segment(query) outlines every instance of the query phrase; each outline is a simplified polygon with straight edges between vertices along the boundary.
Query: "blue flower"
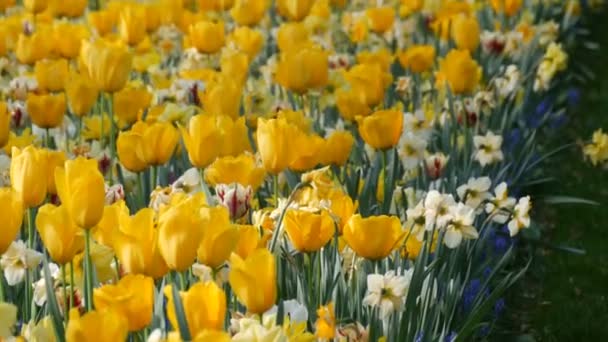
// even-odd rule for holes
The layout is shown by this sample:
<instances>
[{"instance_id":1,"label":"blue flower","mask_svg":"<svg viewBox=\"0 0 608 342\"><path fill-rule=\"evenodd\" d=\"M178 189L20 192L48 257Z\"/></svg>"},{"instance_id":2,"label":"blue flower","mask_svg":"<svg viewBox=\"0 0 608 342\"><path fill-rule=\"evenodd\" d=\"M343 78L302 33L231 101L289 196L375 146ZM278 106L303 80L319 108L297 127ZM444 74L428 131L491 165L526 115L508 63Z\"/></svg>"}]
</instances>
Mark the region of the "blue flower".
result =
<instances>
[{"instance_id":1,"label":"blue flower","mask_svg":"<svg viewBox=\"0 0 608 342\"><path fill-rule=\"evenodd\" d=\"M499 298L494 305L494 316L497 318L501 315L504 310L506 306L504 298Z\"/></svg>"}]
</instances>

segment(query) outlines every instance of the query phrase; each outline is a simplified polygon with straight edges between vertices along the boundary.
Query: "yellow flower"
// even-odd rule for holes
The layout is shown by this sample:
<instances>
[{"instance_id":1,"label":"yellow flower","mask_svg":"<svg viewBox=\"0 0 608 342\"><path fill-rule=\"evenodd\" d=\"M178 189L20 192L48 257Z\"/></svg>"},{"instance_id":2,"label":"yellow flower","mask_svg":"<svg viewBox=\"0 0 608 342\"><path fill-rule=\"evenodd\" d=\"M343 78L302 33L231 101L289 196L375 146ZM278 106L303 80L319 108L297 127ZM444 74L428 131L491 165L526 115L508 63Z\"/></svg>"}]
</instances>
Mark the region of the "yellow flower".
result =
<instances>
[{"instance_id":1,"label":"yellow flower","mask_svg":"<svg viewBox=\"0 0 608 342\"><path fill-rule=\"evenodd\" d=\"M24 212L23 203L19 195L15 191L10 188L0 188L0 207L3 208L3 230L1 235L0 233L0 254L4 253L15 239L21 227Z\"/></svg>"},{"instance_id":2,"label":"yellow flower","mask_svg":"<svg viewBox=\"0 0 608 342\"><path fill-rule=\"evenodd\" d=\"M45 58L49 56L52 47L51 45L52 41L49 40L44 31L37 31L30 35L20 34L17 43L15 54L18 61L24 64L33 64L37 61Z\"/></svg>"},{"instance_id":3,"label":"yellow flower","mask_svg":"<svg viewBox=\"0 0 608 342\"><path fill-rule=\"evenodd\" d=\"M135 172L140 172L146 169L148 166L144 152L144 135L147 125L143 122L139 121L133 126L130 131L124 131L120 132L116 142L117 155L121 164L130 171Z\"/></svg>"},{"instance_id":4,"label":"yellow flower","mask_svg":"<svg viewBox=\"0 0 608 342\"><path fill-rule=\"evenodd\" d=\"M296 156L289 165L290 169L298 172L305 171L312 169L319 163L322 152L326 142L319 136L315 134L303 134L303 133L291 138L294 140L296 153L293 152Z\"/></svg>"},{"instance_id":5,"label":"yellow flower","mask_svg":"<svg viewBox=\"0 0 608 342\"><path fill-rule=\"evenodd\" d=\"M46 162L47 168L46 166L47 176L47 190L49 194L56 194L57 190L56 189L54 174L56 168L64 167L63 166L67 158L65 152L61 151L45 150L46 154Z\"/></svg>"},{"instance_id":6,"label":"yellow flower","mask_svg":"<svg viewBox=\"0 0 608 342\"><path fill-rule=\"evenodd\" d=\"M232 118L237 119L239 115L240 100L242 91L242 87L238 80L227 77L222 77L217 81L210 82L205 90L201 99L204 108L207 113L217 115L224 115Z\"/></svg>"},{"instance_id":7,"label":"yellow flower","mask_svg":"<svg viewBox=\"0 0 608 342\"><path fill-rule=\"evenodd\" d=\"M53 40L54 44L53 48L56 53L65 58L72 59L78 56L80 51L82 40L88 38L90 34L85 26L80 24L74 24L62 21L60 22L55 22L53 28Z\"/></svg>"},{"instance_id":8,"label":"yellow flower","mask_svg":"<svg viewBox=\"0 0 608 342\"><path fill-rule=\"evenodd\" d=\"M591 161L594 166L598 164L598 163L602 163L608 160L608 134L603 133L602 129L597 129L593 134L591 143L586 145L583 149L584 155L588 157Z\"/></svg>"},{"instance_id":9,"label":"yellow flower","mask_svg":"<svg viewBox=\"0 0 608 342\"><path fill-rule=\"evenodd\" d=\"M88 24L95 29L100 36L104 36L111 32L116 24L117 18L114 13L108 10L100 10L98 11L93 11L89 12L87 16Z\"/></svg>"},{"instance_id":10,"label":"yellow flower","mask_svg":"<svg viewBox=\"0 0 608 342\"><path fill-rule=\"evenodd\" d=\"M8 110L7 103L3 101L0 101L0 147L4 147L8 143L9 139L10 127L11 119L11 115Z\"/></svg>"},{"instance_id":11,"label":"yellow flower","mask_svg":"<svg viewBox=\"0 0 608 342\"><path fill-rule=\"evenodd\" d=\"M343 230L343 236L346 242L357 255L364 258L372 260L380 260L388 256L397 245L403 235L400 221L398 217L381 215L382 216L371 216L364 219L358 214L352 216L347 223Z\"/></svg>"},{"instance_id":12,"label":"yellow flower","mask_svg":"<svg viewBox=\"0 0 608 342\"><path fill-rule=\"evenodd\" d=\"M373 52L369 51L363 51L358 53L356 57L357 63L364 64L379 64L382 70L388 70L390 67L393 60L393 55L387 49L383 48Z\"/></svg>"},{"instance_id":13,"label":"yellow flower","mask_svg":"<svg viewBox=\"0 0 608 342\"><path fill-rule=\"evenodd\" d=\"M45 60L37 61L34 68L34 72L38 83L38 88L43 91L62 91L69 75L68 64L67 59L58 59L56 60Z\"/></svg>"},{"instance_id":14,"label":"yellow flower","mask_svg":"<svg viewBox=\"0 0 608 342\"><path fill-rule=\"evenodd\" d=\"M115 116L121 121L121 126L131 124L137 121L138 115L139 113L150 106L152 101L152 94L144 87L139 87L134 84L132 85L128 85L121 90L113 94L113 108Z\"/></svg>"},{"instance_id":15,"label":"yellow flower","mask_svg":"<svg viewBox=\"0 0 608 342\"><path fill-rule=\"evenodd\" d=\"M481 68L474 59L472 59L468 50L451 50L444 59L440 61L440 72L437 78L439 82L446 81L450 87L453 93L458 94L468 93L474 90L477 86L481 78Z\"/></svg>"},{"instance_id":16,"label":"yellow flower","mask_svg":"<svg viewBox=\"0 0 608 342\"><path fill-rule=\"evenodd\" d=\"M97 89L87 75L73 72L69 78L65 85L65 90L71 112L77 116L82 117L88 114L97 100L99 93Z\"/></svg>"},{"instance_id":17,"label":"yellow flower","mask_svg":"<svg viewBox=\"0 0 608 342\"><path fill-rule=\"evenodd\" d=\"M248 56L251 61L258 54L261 49L264 42L263 36L259 30L253 29L246 26L241 26L243 27L238 27L232 32L231 36L231 40L236 46L239 50L245 52Z\"/></svg>"},{"instance_id":18,"label":"yellow flower","mask_svg":"<svg viewBox=\"0 0 608 342\"><path fill-rule=\"evenodd\" d=\"M187 129L180 127L181 132L190 161L192 165L198 168L203 168L209 165L219 155L222 142L222 137L221 132L216 125L217 119L214 115L199 114L191 118Z\"/></svg>"},{"instance_id":19,"label":"yellow flower","mask_svg":"<svg viewBox=\"0 0 608 342\"><path fill-rule=\"evenodd\" d=\"M367 106L372 108L381 103L384 99L385 90L392 81L392 76L378 64L373 63L371 64L358 64L350 69L345 75L346 79L359 100L366 104Z\"/></svg>"},{"instance_id":20,"label":"yellow flower","mask_svg":"<svg viewBox=\"0 0 608 342\"><path fill-rule=\"evenodd\" d=\"M233 19L236 23L240 25L253 26L257 24L262 20L265 15L271 1L265 0L235 0L234 5L231 10L230 13Z\"/></svg>"},{"instance_id":21,"label":"yellow flower","mask_svg":"<svg viewBox=\"0 0 608 342\"><path fill-rule=\"evenodd\" d=\"M222 330L224 323L226 312L226 296L222 289L214 282L210 281L206 282L198 282L189 288L188 291L180 291L179 293L188 327L191 336L196 336L206 330ZM166 307L166 314L173 327L178 327L178 322L174 302L172 287L174 285L167 285L164 289L164 294L167 299Z\"/></svg>"},{"instance_id":22,"label":"yellow flower","mask_svg":"<svg viewBox=\"0 0 608 342\"><path fill-rule=\"evenodd\" d=\"M210 53L210 54L218 52L224 45L225 36L224 31L224 23L222 22L215 23L207 20L203 20L198 22L190 27L189 34L190 43L201 53Z\"/></svg>"},{"instance_id":23,"label":"yellow flower","mask_svg":"<svg viewBox=\"0 0 608 342\"><path fill-rule=\"evenodd\" d=\"M248 76L249 70L249 58L247 54L237 50L225 49L220 61L220 67L224 78L234 80L236 84L234 88L240 89L240 87L236 87L236 85L242 86L245 82ZM238 91L233 94L238 95L233 98L240 98L240 91ZM240 102L233 99L234 102L240 103ZM229 116L235 117L233 114ZM226 96L231 96L227 94ZM237 115L238 111L236 111Z\"/></svg>"},{"instance_id":24,"label":"yellow flower","mask_svg":"<svg viewBox=\"0 0 608 342\"><path fill-rule=\"evenodd\" d=\"M401 0L400 2L399 15L402 17L406 17L412 14L421 10L424 4L424 0Z\"/></svg>"},{"instance_id":25,"label":"yellow flower","mask_svg":"<svg viewBox=\"0 0 608 342\"><path fill-rule=\"evenodd\" d=\"M160 214L158 222L159 229L158 242L160 253L170 269L181 272L187 270L193 263L197 254L197 250L204 233L202 225L202 219L199 212L200 208L197 204L196 198L190 197L177 204L173 204Z\"/></svg>"},{"instance_id":26,"label":"yellow flower","mask_svg":"<svg viewBox=\"0 0 608 342\"><path fill-rule=\"evenodd\" d=\"M54 94L36 95L30 92L27 96L26 107L33 123L42 128L53 128L58 126L62 123L64 115L66 111L66 99L64 93Z\"/></svg>"},{"instance_id":27,"label":"yellow flower","mask_svg":"<svg viewBox=\"0 0 608 342\"><path fill-rule=\"evenodd\" d=\"M323 211L319 213L314 213L307 211L290 209L286 212L284 224L286 232L295 249L301 252L313 252L317 251L327 244L333 236L335 231L334 222L327 212Z\"/></svg>"},{"instance_id":28,"label":"yellow flower","mask_svg":"<svg viewBox=\"0 0 608 342\"><path fill-rule=\"evenodd\" d=\"M334 215L334 219L336 219L339 232L342 233L344 227L352 215L354 215L358 205L356 201L354 203L352 198L345 193L340 190L334 190L329 193L328 198L330 202L330 212Z\"/></svg>"},{"instance_id":29,"label":"yellow flower","mask_svg":"<svg viewBox=\"0 0 608 342\"><path fill-rule=\"evenodd\" d=\"M135 215L130 217L127 211L118 206L112 211L116 211L118 216L118 230L114 232L113 236L112 245L123 269L126 273L135 274L143 274L155 278L159 278L167 273L168 267L165 262L160 253L158 245L158 231L155 226L154 221L154 211L149 208L144 208L138 211ZM106 207L106 211L112 210Z\"/></svg>"},{"instance_id":30,"label":"yellow flower","mask_svg":"<svg viewBox=\"0 0 608 342\"><path fill-rule=\"evenodd\" d=\"M408 68L414 73L421 73L427 71L432 68L435 58L435 48L431 45L414 45L409 47L405 52L399 53L398 58L400 63L403 68Z\"/></svg>"},{"instance_id":31,"label":"yellow flower","mask_svg":"<svg viewBox=\"0 0 608 342\"><path fill-rule=\"evenodd\" d=\"M84 139L89 140L97 140L109 135L111 122L109 116L102 114L103 115L98 115L86 117L82 118L84 126L81 134Z\"/></svg>"},{"instance_id":32,"label":"yellow flower","mask_svg":"<svg viewBox=\"0 0 608 342\"><path fill-rule=\"evenodd\" d=\"M58 207L51 204L44 204L38 211L36 218L36 227L45 246L49 253L51 259L61 265L64 265L70 262L76 254L83 250L84 246L84 240L82 232L70 218L67 208L63 206Z\"/></svg>"},{"instance_id":33,"label":"yellow flower","mask_svg":"<svg viewBox=\"0 0 608 342\"><path fill-rule=\"evenodd\" d=\"M3 148L4 152L11 156L13 147L17 147L18 149L22 149L35 143L37 136L33 135L31 131L31 128L27 127L21 133L21 135L16 135L12 130L9 134L9 140Z\"/></svg>"},{"instance_id":34,"label":"yellow flower","mask_svg":"<svg viewBox=\"0 0 608 342\"><path fill-rule=\"evenodd\" d=\"M26 208L31 208L40 205L44 200L47 194L47 169L46 165L47 159L44 150L35 148L31 145L22 150L16 147L12 148L12 158L10 168L11 187L17 192Z\"/></svg>"},{"instance_id":35,"label":"yellow flower","mask_svg":"<svg viewBox=\"0 0 608 342\"><path fill-rule=\"evenodd\" d=\"M330 301L326 306L322 306L317 309L317 319L315 323L316 337L320 339L325 339L330 340L335 337L336 325L336 321L334 309L334 303Z\"/></svg>"},{"instance_id":36,"label":"yellow flower","mask_svg":"<svg viewBox=\"0 0 608 342\"><path fill-rule=\"evenodd\" d=\"M4 339L5 338L9 338L13 336L12 329L15 324L17 320L17 308L14 304L2 302L0 305L0 338Z\"/></svg>"},{"instance_id":37,"label":"yellow flower","mask_svg":"<svg viewBox=\"0 0 608 342\"><path fill-rule=\"evenodd\" d=\"M108 342L123 341L127 339L128 331L128 324L123 315L111 309L101 310L95 310L87 313L81 317L77 308L72 308L69 314L70 318L66 331L66 342L96 341L101 342ZM103 326L103 329L98 328Z\"/></svg>"},{"instance_id":38,"label":"yellow flower","mask_svg":"<svg viewBox=\"0 0 608 342\"><path fill-rule=\"evenodd\" d=\"M263 313L275 304L277 295L275 258L266 248L261 248L254 251L244 260L236 254L231 255L231 269L229 277L229 281L233 291L240 302L246 306L249 312L259 314Z\"/></svg>"},{"instance_id":39,"label":"yellow flower","mask_svg":"<svg viewBox=\"0 0 608 342\"><path fill-rule=\"evenodd\" d=\"M349 157L355 141L351 133L347 131L334 131L326 140L324 146L320 152L320 163L324 165L329 165L331 164L339 166L344 166Z\"/></svg>"},{"instance_id":40,"label":"yellow flower","mask_svg":"<svg viewBox=\"0 0 608 342\"><path fill-rule=\"evenodd\" d=\"M179 140L179 132L170 122L156 122L146 127L143 136L143 155L147 164L150 165L163 165L169 161L176 147Z\"/></svg>"},{"instance_id":41,"label":"yellow flower","mask_svg":"<svg viewBox=\"0 0 608 342\"><path fill-rule=\"evenodd\" d=\"M480 27L477 18L463 15L458 15L460 16L455 17L452 23L452 38L456 44L457 48L466 50L473 51L478 47L480 40Z\"/></svg>"},{"instance_id":42,"label":"yellow flower","mask_svg":"<svg viewBox=\"0 0 608 342\"><path fill-rule=\"evenodd\" d=\"M278 28L277 33L277 44L280 51L287 51L296 46L303 45L307 42L309 42L309 32L307 28L303 23L295 22L289 22L281 24Z\"/></svg>"},{"instance_id":43,"label":"yellow flower","mask_svg":"<svg viewBox=\"0 0 608 342\"><path fill-rule=\"evenodd\" d=\"M228 184L237 183L246 186L251 186L254 191L264 182L265 173L264 169L257 166L253 155L244 152L236 157L230 156L222 157L215 160L205 171L205 180L212 186L219 184Z\"/></svg>"},{"instance_id":44,"label":"yellow flower","mask_svg":"<svg viewBox=\"0 0 608 342\"><path fill-rule=\"evenodd\" d=\"M126 5L122 10L119 16L119 21L118 30L121 37L124 42L130 45L138 45L146 36L146 11L142 6L130 5Z\"/></svg>"},{"instance_id":45,"label":"yellow flower","mask_svg":"<svg viewBox=\"0 0 608 342\"><path fill-rule=\"evenodd\" d=\"M324 87L328 82L328 54L318 47L301 45L282 52L277 67L276 75L275 75L277 83L288 89L301 94L311 89Z\"/></svg>"},{"instance_id":46,"label":"yellow flower","mask_svg":"<svg viewBox=\"0 0 608 342\"><path fill-rule=\"evenodd\" d=\"M103 214L105 199L105 186L104 179L99 170L97 161L93 159L86 159L81 156L73 160L69 160L65 162L65 169L59 168L55 169L55 180L58 194L62 202L66 207L73 221L80 227L86 229L92 229L101 219Z\"/></svg>"},{"instance_id":47,"label":"yellow flower","mask_svg":"<svg viewBox=\"0 0 608 342\"><path fill-rule=\"evenodd\" d=\"M279 119L284 118L288 122L297 126L302 132L309 133L311 132L312 122L311 118L307 117L303 111L296 111L288 109L283 109L278 112L276 117Z\"/></svg>"},{"instance_id":48,"label":"yellow flower","mask_svg":"<svg viewBox=\"0 0 608 342\"><path fill-rule=\"evenodd\" d=\"M490 3L495 12L500 13L504 12L508 16L512 16L516 14L522 6L523 0L490 0Z\"/></svg>"},{"instance_id":49,"label":"yellow flower","mask_svg":"<svg viewBox=\"0 0 608 342\"><path fill-rule=\"evenodd\" d=\"M199 10L207 12L208 11L221 11L229 9L233 6L234 2L234 0L198 0L198 5Z\"/></svg>"},{"instance_id":50,"label":"yellow flower","mask_svg":"<svg viewBox=\"0 0 608 342\"><path fill-rule=\"evenodd\" d=\"M296 126L288 123L285 119L265 119L259 118L256 133L258 150L260 154L264 167L267 172L276 175L288 167L297 156L296 152L293 148L294 145L293 140L298 134L302 134Z\"/></svg>"},{"instance_id":51,"label":"yellow flower","mask_svg":"<svg viewBox=\"0 0 608 342\"><path fill-rule=\"evenodd\" d=\"M123 88L128 80L132 64L132 56L125 46L113 44L107 42L101 39L97 39L96 41L91 43L86 41L83 42L81 50L81 58L91 79L98 89L107 92L113 93Z\"/></svg>"},{"instance_id":52,"label":"yellow flower","mask_svg":"<svg viewBox=\"0 0 608 342\"><path fill-rule=\"evenodd\" d=\"M279 14L288 20L293 21L299 21L305 18L309 13L315 1L311 0L277 0L277 10Z\"/></svg>"},{"instance_id":53,"label":"yellow flower","mask_svg":"<svg viewBox=\"0 0 608 342\"><path fill-rule=\"evenodd\" d=\"M366 11L366 15L368 19L371 30L377 33L381 34L391 29L395 18L395 10L391 7L385 6L383 7L378 7L368 8Z\"/></svg>"},{"instance_id":54,"label":"yellow flower","mask_svg":"<svg viewBox=\"0 0 608 342\"><path fill-rule=\"evenodd\" d=\"M212 268L216 269L220 266L227 260L237 244L239 236L238 230L230 224L230 219L228 211L224 206L210 208L201 208L200 211L202 217L203 233L202 239L197 251L197 257L199 262Z\"/></svg>"},{"instance_id":55,"label":"yellow flower","mask_svg":"<svg viewBox=\"0 0 608 342\"><path fill-rule=\"evenodd\" d=\"M64 16L72 18L78 17L82 15L87 7L88 3L86 0L62 0L53 2L55 14L60 16Z\"/></svg>"},{"instance_id":56,"label":"yellow flower","mask_svg":"<svg viewBox=\"0 0 608 342\"><path fill-rule=\"evenodd\" d=\"M104 208L104 212L102 218L93 231L93 238L99 243L111 248L115 247L113 242L116 235L119 230L119 219L120 217L129 215L129 211L124 200L119 200L110 205L106 205Z\"/></svg>"},{"instance_id":57,"label":"yellow flower","mask_svg":"<svg viewBox=\"0 0 608 342\"><path fill-rule=\"evenodd\" d=\"M363 140L372 147L379 150L385 150L394 147L399 141L402 132L403 124L403 113L396 109L390 109L388 110L382 110L374 112L372 115L361 118L358 122L358 130Z\"/></svg>"},{"instance_id":58,"label":"yellow flower","mask_svg":"<svg viewBox=\"0 0 608 342\"><path fill-rule=\"evenodd\" d=\"M358 116L363 116L367 115L372 111L365 101L365 96L359 96L359 92L350 91L352 90L347 91L343 89L338 89L335 93L336 101L336 105L338 109L340 116L344 119L348 121L352 121Z\"/></svg>"},{"instance_id":59,"label":"yellow flower","mask_svg":"<svg viewBox=\"0 0 608 342\"><path fill-rule=\"evenodd\" d=\"M23 5L26 10L35 14L42 12L47 8L49 0L23 0Z\"/></svg>"},{"instance_id":60,"label":"yellow flower","mask_svg":"<svg viewBox=\"0 0 608 342\"><path fill-rule=\"evenodd\" d=\"M126 275L115 285L105 285L99 288L94 289L94 296L93 298L96 310L104 310L108 309L116 311L126 318L128 325L128 330L132 332L140 330L151 324L154 304L154 291L155 291L153 279L140 275Z\"/></svg>"},{"instance_id":61,"label":"yellow flower","mask_svg":"<svg viewBox=\"0 0 608 342\"><path fill-rule=\"evenodd\" d=\"M243 259L245 259L254 251L259 248L263 248L264 239L262 239L261 233L259 228L252 225L234 225L237 230L239 235L239 239L234 251L238 255Z\"/></svg>"}]
</instances>

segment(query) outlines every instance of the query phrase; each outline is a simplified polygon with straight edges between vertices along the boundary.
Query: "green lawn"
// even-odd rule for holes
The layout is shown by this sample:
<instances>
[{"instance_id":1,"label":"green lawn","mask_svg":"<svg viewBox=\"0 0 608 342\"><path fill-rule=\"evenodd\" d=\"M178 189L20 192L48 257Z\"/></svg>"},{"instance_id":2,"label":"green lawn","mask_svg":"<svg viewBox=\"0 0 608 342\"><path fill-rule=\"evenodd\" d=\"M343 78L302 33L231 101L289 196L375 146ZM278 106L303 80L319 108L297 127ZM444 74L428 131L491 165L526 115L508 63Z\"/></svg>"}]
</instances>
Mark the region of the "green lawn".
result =
<instances>
[{"instance_id":1,"label":"green lawn","mask_svg":"<svg viewBox=\"0 0 608 342\"><path fill-rule=\"evenodd\" d=\"M539 189L541 193L565 195L589 199L599 202L601 206L575 205L565 205L541 206L540 221L543 227L545 242L556 245L564 245L585 250L587 254L581 255L572 254L549 248L538 248L530 272L512 291L507 303L508 313L498 334L508 336L505 340L534 341L603 341L608 339L608 171L595 167L584 161L580 147L575 147L556 157L543 167L558 181L546 185ZM570 63L584 63L594 71L596 79L581 88L581 105L571 114L567 127L559 131L559 143L589 139L595 129L601 127L608 132L608 14L597 15L591 26L593 33L591 39L602 45L600 51L578 50L570 57Z\"/></svg>"}]
</instances>

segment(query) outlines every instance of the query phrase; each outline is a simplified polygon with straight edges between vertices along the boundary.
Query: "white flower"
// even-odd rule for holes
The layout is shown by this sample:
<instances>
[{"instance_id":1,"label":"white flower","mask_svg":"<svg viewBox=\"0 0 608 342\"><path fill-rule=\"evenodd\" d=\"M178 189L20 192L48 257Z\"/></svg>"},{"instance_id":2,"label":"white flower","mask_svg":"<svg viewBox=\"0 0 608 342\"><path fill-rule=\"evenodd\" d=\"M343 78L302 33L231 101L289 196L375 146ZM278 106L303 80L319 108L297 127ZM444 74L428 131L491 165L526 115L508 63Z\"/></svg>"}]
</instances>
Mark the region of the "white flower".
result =
<instances>
[{"instance_id":1,"label":"white flower","mask_svg":"<svg viewBox=\"0 0 608 342\"><path fill-rule=\"evenodd\" d=\"M411 279L411 272L406 273L404 276L397 276L394 271L388 271L385 275L377 274L369 274L367 277L367 292L362 304L368 306L379 307L380 311L380 316L383 320L388 318L392 312L400 310L403 304Z\"/></svg>"},{"instance_id":2,"label":"white flower","mask_svg":"<svg viewBox=\"0 0 608 342\"><path fill-rule=\"evenodd\" d=\"M425 228L425 209L422 200L414 207L406 210L406 215L408 222L407 222L410 227L411 234L412 234L420 241L424 240L423 239Z\"/></svg>"},{"instance_id":3,"label":"white flower","mask_svg":"<svg viewBox=\"0 0 608 342\"><path fill-rule=\"evenodd\" d=\"M202 179L199 172L196 168L190 168L171 185L173 192L182 192L188 194L194 194L199 192L203 189L201 187Z\"/></svg>"},{"instance_id":4,"label":"white flower","mask_svg":"<svg viewBox=\"0 0 608 342\"><path fill-rule=\"evenodd\" d=\"M482 47L485 53L500 54L504 51L506 43L506 39L503 33L499 31L486 31L488 30L482 32L480 38Z\"/></svg>"},{"instance_id":5,"label":"white flower","mask_svg":"<svg viewBox=\"0 0 608 342\"><path fill-rule=\"evenodd\" d=\"M490 197L489 190L491 185L491 181L489 177L481 177L477 178L470 178L467 183L462 185L457 188L457 192L458 196L464 203L473 208L478 208L482 202Z\"/></svg>"},{"instance_id":6,"label":"white flower","mask_svg":"<svg viewBox=\"0 0 608 342\"><path fill-rule=\"evenodd\" d=\"M538 26L537 30L539 37L539 45L547 45L550 43L554 42L557 38L559 34L559 24L552 20L550 20Z\"/></svg>"},{"instance_id":7,"label":"white flower","mask_svg":"<svg viewBox=\"0 0 608 342\"><path fill-rule=\"evenodd\" d=\"M250 185L246 187L237 183L231 184L220 184L216 185L216 196L220 204L227 208L232 219L236 219L240 218L247 213L250 207L250 201L253 195L253 191Z\"/></svg>"},{"instance_id":8,"label":"white flower","mask_svg":"<svg viewBox=\"0 0 608 342\"><path fill-rule=\"evenodd\" d=\"M424 153L426 149L427 145L427 141L424 137L413 134L413 133L408 132L403 135L400 142L399 153L403 166L405 170L410 170L416 168L424 158Z\"/></svg>"},{"instance_id":9,"label":"white flower","mask_svg":"<svg viewBox=\"0 0 608 342\"><path fill-rule=\"evenodd\" d=\"M192 274L197 277L198 277L200 281L205 282L210 281L214 281L220 286L221 286L228 281L229 273L229 267L223 267L219 270L214 273L212 268L197 262L192 265Z\"/></svg>"},{"instance_id":10,"label":"white flower","mask_svg":"<svg viewBox=\"0 0 608 342\"><path fill-rule=\"evenodd\" d=\"M125 193L122 184L115 184L109 187L106 183L105 186L105 203L106 205L110 205L116 202L125 198Z\"/></svg>"},{"instance_id":11,"label":"white flower","mask_svg":"<svg viewBox=\"0 0 608 342\"><path fill-rule=\"evenodd\" d=\"M452 219L446 230L444 238L444 244L449 248L457 248L461 243L463 238L466 239L474 239L478 238L478 233L473 226L475 215L474 209L462 203L459 203L450 207L450 212Z\"/></svg>"},{"instance_id":12,"label":"white flower","mask_svg":"<svg viewBox=\"0 0 608 342\"><path fill-rule=\"evenodd\" d=\"M503 154L501 150L501 147L503 139L501 135L496 135L490 131L488 131L485 136L475 136L473 140L474 145L477 150L474 157L483 166L484 166L503 160Z\"/></svg>"},{"instance_id":13,"label":"white flower","mask_svg":"<svg viewBox=\"0 0 608 342\"><path fill-rule=\"evenodd\" d=\"M516 236L521 229L529 227L530 222L529 212L531 208L530 196L525 196L527 197L520 198L518 203L514 207L512 219L508 224L508 228L511 236Z\"/></svg>"},{"instance_id":14,"label":"white flower","mask_svg":"<svg viewBox=\"0 0 608 342\"><path fill-rule=\"evenodd\" d=\"M405 113L403 119L403 132L410 132L416 136L422 137L427 141L431 134L432 120L428 120L423 110L419 109L412 113Z\"/></svg>"},{"instance_id":15,"label":"white flower","mask_svg":"<svg viewBox=\"0 0 608 342\"><path fill-rule=\"evenodd\" d=\"M259 341L288 342L288 339L281 326L277 326L274 324L275 320L270 315L265 319L263 319L261 324L259 319L255 318L242 318L235 322L231 322L237 332L232 338L231 341L236 342L240 341L244 342Z\"/></svg>"},{"instance_id":16,"label":"white flower","mask_svg":"<svg viewBox=\"0 0 608 342\"><path fill-rule=\"evenodd\" d=\"M9 286L13 286L23 281L27 269L31 269L37 266L42 260L42 254L34 250L27 248L24 242L20 240L16 241L13 241L6 252L2 256L0 260L0 266L3 268L5 277Z\"/></svg>"},{"instance_id":17,"label":"white flower","mask_svg":"<svg viewBox=\"0 0 608 342\"><path fill-rule=\"evenodd\" d=\"M442 194L435 190L431 190L427 195L424 202L425 212L425 218L426 230L432 230L435 225L439 229L444 228L452 218L449 208L455 204L454 197L450 194Z\"/></svg>"},{"instance_id":18,"label":"white flower","mask_svg":"<svg viewBox=\"0 0 608 342\"><path fill-rule=\"evenodd\" d=\"M449 157L444 154L440 152L433 153L435 154L430 155L425 158L425 164L427 173L430 178L434 180L439 178L442 172L449 160Z\"/></svg>"},{"instance_id":19,"label":"white flower","mask_svg":"<svg viewBox=\"0 0 608 342\"><path fill-rule=\"evenodd\" d=\"M43 306L47 299L46 284L44 270L40 270L40 278L37 282L32 285L34 289L33 298L37 306ZM49 263L49 268L51 279L55 280L59 279L59 274L60 268L54 263Z\"/></svg>"},{"instance_id":20,"label":"white flower","mask_svg":"<svg viewBox=\"0 0 608 342\"><path fill-rule=\"evenodd\" d=\"M10 168L11 158L6 155L2 154L0 156L0 187L10 187Z\"/></svg>"},{"instance_id":21,"label":"white flower","mask_svg":"<svg viewBox=\"0 0 608 342\"><path fill-rule=\"evenodd\" d=\"M294 299L283 301L283 309L284 315L288 317L291 324L304 323L308 321L308 312L307 307ZM264 319L268 315L273 315L276 317L278 310L277 304L272 307L263 314Z\"/></svg>"},{"instance_id":22,"label":"white flower","mask_svg":"<svg viewBox=\"0 0 608 342\"><path fill-rule=\"evenodd\" d=\"M513 197L508 197L508 192L507 185L504 181L494 188L494 195L486 205L486 212L492 215L492 220L497 223L504 224L508 220L510 216L509 211L511 211L516 201Z\"/></svg>"}]
</instances>

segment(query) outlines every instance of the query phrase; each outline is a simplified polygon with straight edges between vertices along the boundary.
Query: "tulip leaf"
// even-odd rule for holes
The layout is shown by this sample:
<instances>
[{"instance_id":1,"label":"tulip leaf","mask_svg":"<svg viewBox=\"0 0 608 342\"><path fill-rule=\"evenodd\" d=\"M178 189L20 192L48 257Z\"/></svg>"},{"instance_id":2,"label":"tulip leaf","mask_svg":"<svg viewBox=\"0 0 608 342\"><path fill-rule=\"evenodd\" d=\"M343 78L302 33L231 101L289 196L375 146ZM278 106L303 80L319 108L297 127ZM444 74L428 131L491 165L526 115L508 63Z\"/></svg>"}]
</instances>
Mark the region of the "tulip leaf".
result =
<instances>
[{"instance_id":1,"label":"tulip leaf","mask_svg":"<svg viewBox=\"0 0 608 342\"><path fill-rule=\"evenodd\" d=\"M175 278L172 286L171 286L175 312L178 324L178 326L181 338L185 341L190 341L192 340L185 315L184 307L178 292L176 284L177 282Z\"/></svg>"},{"instance_id":2,"label":"tulip leaf","mask_svg":"<svg viewBox=\"0 0 608 342\"><path fill-rule=\"evenodd\" d=\"M599 205L599 203L594 201L576 197L554 195L556 196L547 196L543 198L543 199L545 203L554 204L585 204L597 206Z\"/></svg>"},{"instance_id":3,"label":"tulip leaf","mask_svg":"<svg viewBox=\"0 0 608 342\"><path fill-rule=\"evenodd\" d=\"M62 316L59 309L53 285L54 283L51 277L49 267L46 258L43 258L43 270L45 282L45 286L47 299L47 308L50 310L51 318L53 326L57 341L61 342L65 342L65 332L62 320ZM65 316L69 314L68 312L64 312Z\"/></svg>"}]
</instances>

